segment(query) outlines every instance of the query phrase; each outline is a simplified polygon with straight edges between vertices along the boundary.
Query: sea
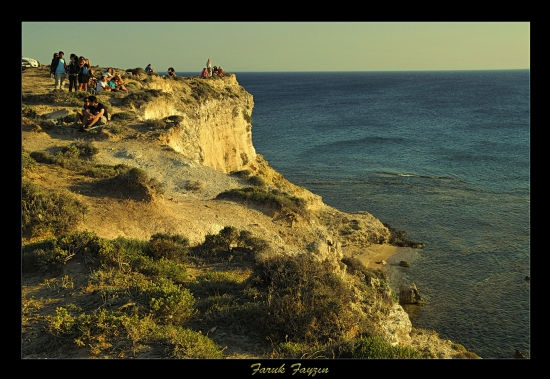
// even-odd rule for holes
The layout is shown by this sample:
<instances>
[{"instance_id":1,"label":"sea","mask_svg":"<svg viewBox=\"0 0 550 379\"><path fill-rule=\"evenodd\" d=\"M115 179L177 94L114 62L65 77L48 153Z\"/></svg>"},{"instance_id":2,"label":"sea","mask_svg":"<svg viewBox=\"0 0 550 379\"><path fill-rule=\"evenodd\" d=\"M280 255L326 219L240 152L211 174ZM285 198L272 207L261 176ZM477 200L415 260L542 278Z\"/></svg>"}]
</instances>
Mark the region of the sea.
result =
<instances>
[{"instance_id":1,"label":"sea","mask_svg":"<svg viewBox=\"0 0 550 379\"><path fill-rule=\"evenodd\" d=\"M252 137L256 152L264 156L271 166L292 182L322 196L324 203L346 212L366 211L393 228L404 231L410 240L426 244L422 249L407 249L388 260L389 285L396 291L402 284L415 283L425 304L407 308L413 327L437 331L442 338L458 343L486 359L513 359L516 349L530 357L530 70L495 70L488 71L236 72L237 81L255 98L252 116ZM399 267L399 260L409 260L410 267Z\"/></svg>"}]
</instances>

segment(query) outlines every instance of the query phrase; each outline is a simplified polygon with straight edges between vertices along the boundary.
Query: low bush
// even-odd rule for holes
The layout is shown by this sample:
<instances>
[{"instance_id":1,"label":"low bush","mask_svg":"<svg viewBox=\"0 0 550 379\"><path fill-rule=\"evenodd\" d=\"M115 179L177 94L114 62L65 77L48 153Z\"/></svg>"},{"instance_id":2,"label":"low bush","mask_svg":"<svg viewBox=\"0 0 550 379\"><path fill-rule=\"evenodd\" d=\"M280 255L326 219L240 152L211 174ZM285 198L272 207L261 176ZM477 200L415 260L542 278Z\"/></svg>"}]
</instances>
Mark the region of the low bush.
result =
<instances>
[{"instance_id":1,"label":"low bush","mask_svg":"<svg viewBox=\"0 0 550 379\"><path fill-rule=\"evenodd\" d=\"M35 109L27 105L23 104L22 105L22 117L26 117L31 119L35 119L39 117L39 116Z\"/></svg>"},{"instance_id":2,"label":"low bush","mask_svg":"<svg viewBox=\"0 0 550 379\"><path fill-rule=\"evenodd\" d=\"M253 185L259 187L265 187L266 185L266 184L265 180L261 177L257 175L255 175L250 177L249 176L248 181Z\"/></svg>"},{"instance_id":3,"label":"low bush","mask_svg":"<svg viewBox=\"0 0 550 379\"><path fill-rule=\"evenodd\" d=\"M253 237L251 233L247 231L238 231L235 227L226 226L217 234L207 234L203 243L196 246L191 249L192 253L196 256L204 259L217 261L222 260L235 260L239 261L254 260L256 255L269 249L269 243L262 239Z\"/></svg>"},{"instance_id":4,"label":"low bush","mask_svg":"<svg viewBox=\"0 0 550 379\"><path fill-rule=\"evenodd\" d=\"M203 101L209 99L218 97L218 93L212 86L207 83L202 79L192 79L188 81L191 90L192 90L190 95L197 101Z\"/></svg>"},{"instance_id":5,"label":"low bush","mask_svg":"<svg viewBox=\"0 0 550 379\"><path fill-rule=\"evenodd\" d=\"M24 234L35 236L45 233L52 233L56 235L73 230L83 218L88 210L87 206L69 194L48 190L37 185L26 179L23 179L22 186L22 230Z\"/></svg>"},{"instance_id":6,"label":"low bush","mask_svg":"<svg viewBox=\"0 0 550 379\"><path fill-rule=\"evenodd\" d=\"M152 236L147 246L146 254L157 260L163 258L173 260L183 260L190 250L189 242L188 238L178 235L171 235L163 233L157 233Z\"/></svg>"},{"instance_id":7,"label":"low bush","mask_svg":"<svg viewBox=\"0 0 550 379\"><path fill-rule=\"evenodd\" d=\"M125 112L119 112L111 115L111 120L114 121L131 121L136 119L137 118L137 114L135 112L131 111L127 111Z\"/></svg>"},{"instance_id":8,"label":"low bush","mask_svg":"<svg viewBox=\"0 0 550 379\"><path fill-rule=\"evenodd\" d=\"M273 342L281 342L285 341L315 343L325 343L332 340L337 340L354 337L359 331L365 317L359 312L353 311L349 304L353 295L352 291L342 280L339 276L329 271L318 261L308 254L304 254L295 257L277 256L258 262L254 268L252 277L256 287L260 290L267 301L267 314L264 320L264 328Z\"/></svg>"},{"instance_id":9,"label":"low bush","mask_svg":"<svg viewBox=\"0 0 550 379\"><path fill-rule=\"evenodd\" d=\"M421 354L415 349L411 347L394 346L384 341L380 336L373 336L371 337L361 337L354 341L353 349L351 358L370 359L386 359L390 358L397 359L418 359L422 358Z\"/></svg>"},{"instance_id":10,"label":"low bush","mask_svg":"<svg viewBox=\"0 0 550 379\"><path fill-rule=\"evenodd\" d=\"M171 280L177 284L182 284L186 282L189 278L185 265L181 264L169 259L163 258L158 259L160 260L152 260L146 265L141 265L139 271L152 276L155 278L163 277L167 278Z\"/></svg>"},{"instance_id":11,"label":"low bush","mask_svg":"<svg viewBox=\"0 0 550 379\"><path fill-rule=\"evenodd\" d=\"M148 200L152 199L152 195L160 195L164 194L164 187L156 178L150 178L144 170L137 168L129 168L128 170L120 174L113 179L121 185L117 187L131 197L136 197Z\"/></svg>"},{"instance_id":12,"label":"low bush","mask_svg":"<svg viewBox=\"0 0 550 379\"><path fill-rule=\"evenodd\" d=\"M47 317L47 330L55 336L61 339L74 341L77 347L87 347L92 356L116 354L118 358L135 357L145 343L153 347L157 346L162 347L170 358L223 358L222 349L205 335L177 325L163 325L158 323L150 317L141 317L136 314L130 314L120 311L109 311L104 308L90 314L82 313L80 308L70 304L65 307L58 307L54 315Z\"/></svg>"},{"instance_id":13,"label":"low bush","mask_svg":"<svg viewBox=\"0 0 550 379\"><path fill-rule=\"evenodd\" d=\"M141 287L139 289L138 297L144 297L148 304L149 310L155 318L159 319L163 323L180 325L190 320L194 312L195 299L189 290L173 283L170 279L164 278L160 278L153 282L149 281L145 288Z\"/></svg>"},{"instance_id":14,"label":"low bush","mask_svg":"<svg viewBox=\"0 0 550 379\"><path fill-rule=\"evenodd\" d=\"M62 149L62 153L67 157L74 158L90 158L94 155L99 154L99 149L95 146L93 142L85 141L75 141L66 147Z\"/></svg>"},{"instance_id":15,"label":"low bush","mask_svg":"<svg viewBox=\"0 0 550 379\"><path fill-rule=\"evenodd\" d=\"M264 189L256 187L245 187L247 188L230 189L232 190L225 191L217 195L216 199L240 200L251 201L268 207L276 211L289 210L302 215L306 214L305 206L305 202L303 199L288 195L282 192L268 191Z\"/></svg>"},{"instance_id":16,"label":"low bush","mask_svg":"<svg viewBox=\"0 0 550 379\"><path fill-rule=\"evenodd\" d=\"M132 105L138 108L143 104L152 101L156 97L162 96L162 91L153 89L147 89L145 90L138 90L130 93L121 100L124 105Z\"/></svg>"},{"instance_id":17,"label":"low bush","mask_svg":"<svg viewBox=\"0 0 550 379\"><path fill-rule=\"evenodd\" d=\"M30 171L32 171L36 166L36 162L31 156L28 152L22 152L22 172L24 173Z\"/></svg>"},{"instance_id":18,"label":"low bush","mask_svg":"<svg viewBox=\"0 0 550 379\"><path fill-rule=\"evenodd\" d=\"M40 241L31 243L22 247L22 268L23 272L56 270L62 267L69 259L78 254L89 254L97 257L104 253L105 248L107 241L90 232L81 232L72 234L65 234L57 237L53 237Z\"/></svg>"}]
</instances>

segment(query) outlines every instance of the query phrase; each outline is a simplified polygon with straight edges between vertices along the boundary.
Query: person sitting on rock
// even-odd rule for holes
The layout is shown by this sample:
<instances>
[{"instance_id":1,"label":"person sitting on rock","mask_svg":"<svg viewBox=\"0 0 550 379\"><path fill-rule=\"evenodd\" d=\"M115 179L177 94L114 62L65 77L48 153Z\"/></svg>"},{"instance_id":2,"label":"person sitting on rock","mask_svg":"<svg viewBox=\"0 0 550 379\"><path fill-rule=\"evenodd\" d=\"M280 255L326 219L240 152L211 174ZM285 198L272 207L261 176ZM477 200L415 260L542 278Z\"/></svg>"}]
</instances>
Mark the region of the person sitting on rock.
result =
<instances>
[{"instance_id":1,"label":"person sitting on rock","mask_svg":"<svg viewBox=\"0 0 550 379\"><path fill-rule=\"evenodd\" d=\"M153 66L152 68L151 63L150 63L146 66L145 71L148 74L153 74L155 72Z\"/></svg>"},{"instance_id":2,"label":"person sitting on rock","mask_svg":"<svg viewBox=\"0 0 550 379\"><path fill-rule=\"evenodd\" d=\"M201 75L202 79L203 78L210 76L208 74L208 72L206 68L203 68Z\"/></svg>"},{"instance_id":3,"label":"person sitting on rock","mask_svg":"<svg viewBox=\"0 0 550 379\"><path fill-rule=\"evenodd\" d=\"M170 76L174 77L177 76L173 67L169 67L171 68L168 68L167 74Z\"/></svg>"},{"instance_id":4,"label":"person sitting on rock","mask_svg":"<svg viewBox=\"0 0 550 379\"><path fill-rule=\"evenodd\" d=\"M225 72L222 68L221 66L219 67L218 68L217 75L220 76L224 76Z\"/></svg>"},{"instance_id":5,"label":"person sitting on rock","mask_svg":"<svg viewBox=\"0 0 550 379\"><path fill-rule=\"evenodd\" d=\"M90 108L84 111L84 116L82 126L82 130L86 131L87 130L96 125L106 125L108 118L108 113L106 108L103 104L99 103L96 96L90 96L88 97Z\"/></svg>"}]
</instances>

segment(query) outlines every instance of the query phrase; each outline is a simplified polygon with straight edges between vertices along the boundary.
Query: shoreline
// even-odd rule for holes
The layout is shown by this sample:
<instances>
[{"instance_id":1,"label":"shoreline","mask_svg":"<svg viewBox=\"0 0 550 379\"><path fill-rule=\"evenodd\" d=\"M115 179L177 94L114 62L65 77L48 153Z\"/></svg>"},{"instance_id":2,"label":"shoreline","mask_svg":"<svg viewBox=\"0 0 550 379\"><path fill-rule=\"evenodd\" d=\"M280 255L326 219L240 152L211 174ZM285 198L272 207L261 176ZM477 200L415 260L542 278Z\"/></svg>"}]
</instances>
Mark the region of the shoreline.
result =
<instances>
[{"instance_id":1,"label":"shoreline","mask_svg":"<svg viewBox=\"0 0 550 379\"><path fill-rule=\"evenodd\" d=\"M387 269L389 264L387 262L390 257L398 253L400 249L404 249L399 247L386 244L374 244L365 248L359 253L353 254L353 257L361 261L367 268L378 269ZM381 261L386 261L386 264L382 264Z\"/></svg>"}]
</instances>

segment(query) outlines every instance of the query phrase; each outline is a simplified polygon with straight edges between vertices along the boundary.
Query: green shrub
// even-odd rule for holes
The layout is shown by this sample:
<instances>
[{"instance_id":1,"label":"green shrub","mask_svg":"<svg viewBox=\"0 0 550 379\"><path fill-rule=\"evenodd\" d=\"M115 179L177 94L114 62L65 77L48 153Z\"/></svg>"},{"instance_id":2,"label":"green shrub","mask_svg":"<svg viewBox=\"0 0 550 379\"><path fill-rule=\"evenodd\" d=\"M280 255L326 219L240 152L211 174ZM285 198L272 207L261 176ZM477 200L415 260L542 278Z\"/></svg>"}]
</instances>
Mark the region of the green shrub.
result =
<instances>
[{"instance_id":1,"label":"green shrub","mask_svg":"<svg viewBox=\"0 0 550 379\"><path fill-rule=\"evenodd\" d=\"M240 276L228 271L210 271L197 277L194 284L189 286L193 292L201 297L206 296L210 296L218 294L224 294L233 292L238 293L242 288L241 284L243 283L244 279Z\"/></svg>"},{"instance_id":2,"label":"green shrub","mask_svg":"<svg viewBox=\"0 0 550 379\"><path fill-rule=\"evenodd\" d=\"M218 92L210 85L203 80L205 79L193 79L188 82L192 91L190 95L197 101L203 101L209 99L214 98L218 96Z\"/></svg>"},{"instance_id":3,"label":"green shrub","mask_svg":"<svg viewBox=\"0 0 550 379\"><path fill-rule=\"evenodd\" d=\"M143 298L148 302L149 310L155 318L160 319L162 323L171 324L182 324L190 320L194 312L195 299L189 290L173 283L170 279L164 278L160 278L154 282L147 282L145 288L139 287L138 297Z\"/></svg>"},{"instance_id":4,"label":"green shrub","mask_svg":"<svg viewBox=\"0 0 550 379\"><path fill-rule=\"evenodd\" d=\"M281 192L270 191L257 187L245 187L247 188L230 189L232 190L225 191L217 195L216 199L240 200L251 201L266 206L275 210L276 211L289 210L302 215L305 215L305 202L303 199L288 195Z\"/></svg>"},{"instance_id":5,"label":"green shrub","mask_svg":"<svg viewBox=\"0 0 550 379\"><path fill-rule=\"evenodd\" d=\"M157 260L164 258L172 260L182 260L189 252L190 247L188 238L178 235L171 235L163 233L157 233L152 236L147 246L147 254Z\"/></svg>"},{"instance_id":6,"label":"green shrub","mask_svg":"<svg viewBox=\"0 0 550 379\"><path fill-rule=\"evenodd\" d=\"M417 359L421 358L420 353L412 347L394 346L386 342L381 337L375 336L370 337L361 337L355 341L352 358L384 359L390 358L405 359Z\"/></svg>"},{"instance_id":7,"label":"green shrub","mask_svg":"<svg viewBox=\"0 0 550 379\"><path fill-rule=\"evenodd\" d=\"M268 312L264 320L264 327L271 339L275 342L290 341L294 342L325 343L329 341L352 337L358 332L359 326L364 322L362 313L353 311L349 304L353 295L352 291L342 280L339 276L329 271L318 261L306 254L294 257L277 256L258 262L254 268L253 278L258 288L267 300L267 308Z\"/></svg>"},{"instance_id":8,"label":"green shrub","mask_svg":"<svg viewBox=\"0 0 550 379\"><path fill-rule=\"evenodd\" d=\"M33 236L49 232L56 234L64 233L73 230L82 219L84 215L88 210L87 206L79 201L71 195L45 189L38 186L26 179L23 179L22 186L22 229L23 233Z\"/></svg>"},{"instance_id":9,"label":"green shrub","mask_svg":"<svg viewBox=\"0 0 550 379\"><path fill-rule=\"evenodd\" d=\"M82 174L93 178L112 178L125 173L131 168L124 164L119 164L114 166L110 165L98 164L94 164L92 165L87 165L82 167L83 171L81 171Z\"/></svg>"},{"instance_id":10,"label":"green shrub","mask_svg":"<svg viewBox=\"0 0 550 379\"><path fill-rule=\"evenodd\" d=\"M121 311L112 312L103 308L90 314L81 313L77 316L78 307L70 305L66 307L58 307L54 315L47 317L47 330L54 336L63 337L58 341L67 340L74 341L77 347L87 347L91 355L110 354L116 351L118 357L135 357L137 353L144 344L162 346L169 358L223 358L222 349L209 338L201 333L190 330L177 325L161 325L150 317L141 317L136 314L127 314Z\"/></svg>"},{"instance_id":11,"label":"green shrub","mask_svg":"<svg viewBox=\"0 0 550 379\"><path fill-rule=\"evenodd\" d=\"M75 141L66 147L62 149L62 153L67 157L74 158L89 158L99 153L99 149L91 142L81 141Z\"/></svg>"},{"instance_id":12,"label":"green shrub","mask_svg":"<svg viewBox=\"0 0 550 379\"><path fill-rule=\"evenodd\" d=\"M114 121L131 121L136 119L137 118L137 114L135 112L131 111L124 111L126 112L122 112L116 113L111 115L111 120Z\"/></svg>"},{"instance_id":13,"label":"green shrub","mask_svg":"<svg viewBox=\"0 0 550 379\"><path fill-rule=\"evenodd\" d=\"M161 258L158 260L152 260L150 264L141 266L141 271L149 275L152 275L157 278L161 277L166 278L171 280L177 284L182 284L186 282L189 277L185 265L173 261L165 258Z\"/></svg>"},{"instance_id":14,"label":"green shrub","mask_svg":"<svg viewBox=\"0 0 550 379\"><path fill-rule=\"evenodd\" d=\"M153 100L154 98L162 95L162 91L153 89L148 89L144 90L138 90L134 92L129 93L126 97L124 97L122 101L124 105L133 105L136 107L138 107Z\"/></svg>"},{"instance_id":15,"label":"green shrub","mask_svg":"<svg viewBox=\"0 0 550 379\"><path fill-rule=\"evenodd\" d=\"M119 125L111 125L109 129L110 132L115 135L123 134L125 130L125 128Z\"/></svg>"},{"instance_id":16,"label":"green shrub","mask_svg":"<svg viewBox=\"0 0 550 379\"><path fill-rule=\"evenodd\" d=\"M130 168L126 173L122 175L123 181L127 184L128 188L132 189L149 188L153 189L156 194L163 194L164 190L162 184L158 180L154 178L150 178L144 170L137 168Z\"/></svg>"},{"instance_id":17,"label":"green shrub","mask_svg":"<svg viewBox=\"0 0 550 379\"><path fill-rule=\"evenodd\" d=\"M257 254L267 250L270 247L268 242L259 238L253 237L251 233L247 231L240 231L235 228L230 226L226 226L217 235L211 234L206 235L203 243L192 248L192 252L197 256L205 259L218 261L221 260L232 260L241 261L254 260Z\"/></svg>"},{"instance_id":18,"label":"green shrub","mask_svg":"<svg viewBox=\"0 0 550 379\"><path fill-rule=\"evenodd\" d=\"M23 246L22 251L22 270L26 272L56 270L60 268L70 259L76 255L89 253L93 255L98 255L101 251L104 240L98 237L94 233L88 232L78 232L80 233L67 234L54 238L50 238Z\"/></svg>"},{"instance_id":19,"label":"green shrub","mask_svg":"<svg viewBox=\"0 0 550 379\"><path fill-rule=\"evenodd\" d=\"M162 335L168 336L161 340L165 340L170 347L171 357L176 358L222 358L223 356L222 349L208 337L200 333L177 326L171 326L171 329L166 329Z\"/></svg>"},{"instance_id":20,"label":"green shrub","mask_svg":"<svg viewBox=\"0 0 550 379\"><path fill-rule=\"evenodd\" d=\"M51 164L55 164L57 161L55 157L55 156L48 152L42 151L34 151L36 152L32 152L28 155L37 162Z\"/></svg>"},{"instance_id":21,"label":"green shrub","mask_svg":"<svg viewBox=\"0 0 550 379\"><path fill-rule=\"evenodd\" d=\"M27 171L32 171L36 166L36 161L32 158L30 154L26 152L22 152L22 170L24 174Z\"/></svg>"},{"instance_id":22,"label":"green shrub","mask_svg":"<svg viewBox=\"0 0 550 379\"><path fill-rule=\"evenodd\" d=\"M247 180L253 185L259 187L264 187L266 186L266 182L265 181L262 177L255 175L253 176L252 176Z\"/></svg>"},{"instance_id":23,"label":"green shrub","mask_svg":"<svg viewBox=\"0 0 550 379\"><path fill-rule=\"evenodd\" d=\"M64 265L72 256L69 252L58 247L55 247L51 249L36 249L31 251L25 250L22 254L22 272L44 272L52 270L56 271Z\"/></svg>"},{"instance_id":24,"label":"green shrub","mask_svg":"<svg viewBox=\"0 0 550 379\"><path fill-rule=\"evenodd\" d=\"M39 116L35 109L27 105L22 104L22 116L25 117L29 118L34 119L38 118Z\"/></svg>"}]
</instances>

